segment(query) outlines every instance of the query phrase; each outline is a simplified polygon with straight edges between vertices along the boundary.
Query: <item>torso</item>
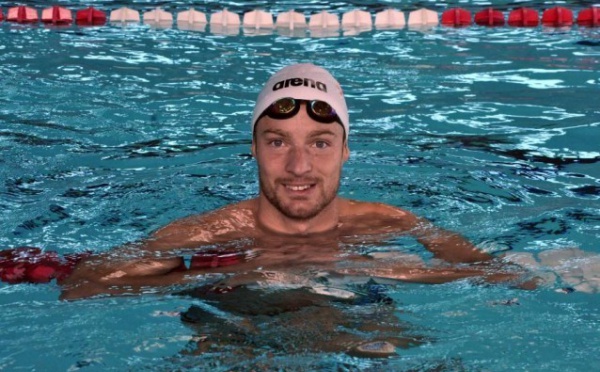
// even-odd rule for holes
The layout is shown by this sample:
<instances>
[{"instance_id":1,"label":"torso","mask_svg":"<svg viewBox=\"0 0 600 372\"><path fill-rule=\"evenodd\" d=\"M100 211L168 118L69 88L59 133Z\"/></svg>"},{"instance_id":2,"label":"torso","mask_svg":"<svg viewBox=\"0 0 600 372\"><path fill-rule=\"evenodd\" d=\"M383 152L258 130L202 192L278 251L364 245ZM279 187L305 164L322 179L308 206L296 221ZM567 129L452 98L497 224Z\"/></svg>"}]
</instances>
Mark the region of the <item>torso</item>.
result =
<instances>
[{"instance_id":1,"label":"torso","mask_svg":"<svg viewBox=\"0 0 600 372\"><path fill-rule=\"evenodd\" d=\"M321 233L302 236L279 234L265 229L257 224L255 214L257 198L224 207L204 215L194 216L179 220L158 231L155 235L155 240L148 243L150 249L165 251L176 249L189 249L202 251L204 246L217 246L223 251L250 251L257 256L243 264L225 268L215 268L215 271L234 272L259 268L275 270L287 269L302 270L309 268L327 268L341 261L364 261L365 257L359 254L354 254L344 248L354 244L375 243L384 239L389 234L397 235L407 231L415 224L416 217L410 213L387 205L343 199L338 199L340 214L337 228Z\"/></svg>"},{"instance_id":2,"label":"torso","mask_svg":"<svg viewBox=\"0 0 600 372\"><path fill-rule=\"evenodd\" d=\"M332 238L344 240L357 235L379 235L389 233L398 234L409 230L416 224L416 217L409 212L391 206L378 203L371 203L339 198L339 220L336 228L326 232L302 236L279 234L266 229L257 223L256 212L257 199L252 199L229 205L206 214L189 217L176 221L155 233L154 238L158 240L164 240L177 241L186 247L196 245L224 243L244 239L270 240L295 242L304 240L308 240L313 243L323 238ZM162 251L161 246L155 248Z\"/></svg>"}]
</instances>

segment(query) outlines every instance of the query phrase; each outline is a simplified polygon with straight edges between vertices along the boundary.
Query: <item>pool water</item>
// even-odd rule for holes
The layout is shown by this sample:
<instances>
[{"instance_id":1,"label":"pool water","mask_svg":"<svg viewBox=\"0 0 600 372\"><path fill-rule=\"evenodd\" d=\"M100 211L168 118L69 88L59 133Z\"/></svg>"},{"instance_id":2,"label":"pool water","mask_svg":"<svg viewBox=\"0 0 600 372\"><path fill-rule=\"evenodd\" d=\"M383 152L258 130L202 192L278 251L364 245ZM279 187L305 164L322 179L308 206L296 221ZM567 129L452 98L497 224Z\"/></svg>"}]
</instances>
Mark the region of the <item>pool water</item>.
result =
<instances>
[{"instance_id":1,"label":"pool water","mask_svg":"<svg viewBox=\"0 0 600 372\"><path fill-rule=\"evenodd\" d=\"M600 30L573 27L567 30L469 27L458 29L439 27L428 30L372 30L355 35L320 38L241 34L230 36L173 29L153 29L145 25L51 28L3 23L0 31L0 247L37 246L65 254L87 250L102 251L143 237L174 219L253 197L258 191L255 162L250 155L250 115L260 87L273 72L293 62L311 62L328 68L344 87L351 116L350 159L344 171L340 192L343 197L385 202L408 209L465 236L483 248L526 255L573 247L600 255L600 106ZM401 284L389 288L387 294L395 300L397 317L415 334L426 336L432 342L399 351L397 357L380 360L357 358L340 353L301 353L288 355L271 350L260 356L241 358L219 354L191 355L184 353L197 335L176 315L197 301L186 297L153 295L68 302L58 301L58 285L0 285L0 370L136 370L280 368L294 370L424 370L441 366L449 370L589 371L600 368L600 316L598 295L581 291L568 294L556 290L571 283L559 281L533 292L461 281L440 285ZM338 13L354 8L352 1L298 3L284 1L272 6L265 2L208 4L199 9L210 13L227 6L239 14L259 6L274 12L293 9L309 14L325 9ZM156 3L103 1L92 5L105 10L127 5L145 11ZM383 247L423 254L416 243L400 238ZM367 2L371 13L390 5L407 11L416 8L412 3ZM164 8L175 13L188 7L186 3L171 3ZM575 11L591 4L586 2L566 3ZM487 5L475 2L464 5L476 11ZM427 2L427 6L442 12L446 5ZM504 10L513 7L507 2L493 2ZM44 2L27 2L41 9ZM90 4L70 3L73 9ZM541 11L543 3L531 5Z\"/></svg>"}]
</instances>

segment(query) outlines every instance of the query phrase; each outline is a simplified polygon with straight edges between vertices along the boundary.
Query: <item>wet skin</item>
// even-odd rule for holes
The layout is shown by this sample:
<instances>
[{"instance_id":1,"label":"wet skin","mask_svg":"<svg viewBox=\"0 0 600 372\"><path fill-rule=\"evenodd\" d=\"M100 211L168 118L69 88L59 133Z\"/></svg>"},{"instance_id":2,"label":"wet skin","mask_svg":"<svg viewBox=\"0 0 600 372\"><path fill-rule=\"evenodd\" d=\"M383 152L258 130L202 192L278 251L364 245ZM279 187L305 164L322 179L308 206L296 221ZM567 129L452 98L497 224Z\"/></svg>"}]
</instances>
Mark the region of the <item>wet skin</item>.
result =
<instances>
[{"instance_id":1,"label":"wet skin","mask_svg":"<svg viewBox=\"0 0 600 372\"><path fill-rule=\"evenodd\" d=\"M292 270L299 272L315 269L326 269L338 274L386 278L414 282L439 283L474 276L493 282L513 279L522 273L507 269L457 234L441 229L405 210L390 205L344 199L337 196L342 167L350 154L342 126L336 123L324 124L313 121L302 107L296 116L281 121L265 116L256 125L252 146L252 152L258 164L260 191L258 197L203 214L177 220L152 234L148 239L91 257L78 265L72 275L63 282L62 299L74 299L103 294L113 295L136 292L148 287L167 288L174 284L199 282L198 275L217 272L230 273L245 273L256 270ZM393 259L379 260L348 252L346 247L355 243L380 240L399 235L412 235L439 260L436 265L406 261L400 256ZM182 255L216 246L222 249L233 248L253 253L237 265L181 272ZM360 265L338 265L345 261ZM463 262L471 265L454 266Z\"/></svg>"},{"instance_id":2,"label":"wet skin","mask_svg":"<svg viewBox=\"0 0 600 372\"><path fill-rule=\"evenodd\" d=\"M423 342L419 337L403 337L404 327L395 316L396 306L372 304L358 312L345 305L336 304L335 293L320 287L316 276L325 276L330 279L351 277L354 282L369 282L371 278L427 283L441 283L469 277L478 277L490 282L513 280L523 273L519 269L509 268L476 249L472 244L457 234L441 229L405 210L388 205L344 199L337 196L342 167L350 153L341 125L314 122L302 107L296 116L285 121L263 117L257 124L251 150L257 161L260 184L258 197L203 214L184 218L159 229L146 240L93 256L79 263L71 276L62 282L62 299L71 300L100 295L118 295L149 292L173 293L173 286L208 287L209 291L179 292L207 301L237 320L226 319L192 308L187 313L199 317L199 323L190 325L202 336L192 352L199 353L236 345L235 350L248 356L266 348L277 350L284 334L288 337L286 352L323 351L356 353L362 342L382 340L395 347L406 347ZM206 250L239 254L239 260L231 265L183 269L184 257ZM426 263L419 256L403 254L395 249L383 254L381 248L385 241L403 235L411 235L434 255L436 260ZM256 288L282 287L291 288L281 292L258 291ZM359 248L368 245L378 247L376 254L370 254ZM222 274L217 282L207 283L212 274Z\"/></svg>"}]
</instances>

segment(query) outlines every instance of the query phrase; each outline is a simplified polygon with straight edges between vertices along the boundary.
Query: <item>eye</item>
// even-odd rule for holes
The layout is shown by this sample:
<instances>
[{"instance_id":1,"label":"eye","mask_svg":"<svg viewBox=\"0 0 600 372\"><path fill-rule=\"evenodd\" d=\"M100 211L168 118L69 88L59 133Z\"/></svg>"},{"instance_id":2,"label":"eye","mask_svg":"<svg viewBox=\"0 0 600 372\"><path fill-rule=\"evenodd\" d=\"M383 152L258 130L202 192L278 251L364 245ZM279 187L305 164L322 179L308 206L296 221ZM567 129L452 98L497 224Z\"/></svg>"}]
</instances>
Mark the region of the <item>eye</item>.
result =
<instances>
[{"instance_id":1,"label":"eye","mask_svg":"<svg viewBox=\"0 0 600 372\"><path fill-rule=\"evenodd\" d=\"M329 145L326 141L316 141L315 143L315 147L319 149L324 149L330 146Z\"/></svg>"},{"instance_id":2,"label":"eye","mask_svg":"<svg viewBox=\"0 0 600 372\"><path fill-rule=\"evenodd\" d=\"M269 145L275 147L279 147L283 146L284 143L283 140L278 139L274 139L269 142Z\"/></svg>"}]
</instances>

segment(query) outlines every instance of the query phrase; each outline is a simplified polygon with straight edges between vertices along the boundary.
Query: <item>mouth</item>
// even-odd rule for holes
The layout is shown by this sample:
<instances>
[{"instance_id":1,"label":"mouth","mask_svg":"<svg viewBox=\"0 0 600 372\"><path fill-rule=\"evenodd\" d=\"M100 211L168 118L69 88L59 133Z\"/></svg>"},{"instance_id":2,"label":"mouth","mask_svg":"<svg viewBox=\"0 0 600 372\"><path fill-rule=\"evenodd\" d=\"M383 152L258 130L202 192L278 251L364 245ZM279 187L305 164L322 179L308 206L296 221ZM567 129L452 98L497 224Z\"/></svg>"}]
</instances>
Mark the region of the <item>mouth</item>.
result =
<instances>
[{"instance_id":1,"label":"mouth","mask_svg":"<svg viewBox=\"0 0 600 372\"><path fill-rule=\"evenodd\" d=\"M293 185L286 184L285 186L286 188L287 189L292 191L299 192L305 191L315 186L314 185L314 184Z\"/></svg>"},{"instance_id":2,"label":"mouth","mask_svg":"<svg viewBox=\"0 0 600 372\"><path fill-rule=\"evenodd\" d=\"M301 180L282 180L281 184L285 190L290 196L305 197L312 193L312 192L316 187L318 183L316 180L306 179Z\"/></svg>"}]
</instances>

